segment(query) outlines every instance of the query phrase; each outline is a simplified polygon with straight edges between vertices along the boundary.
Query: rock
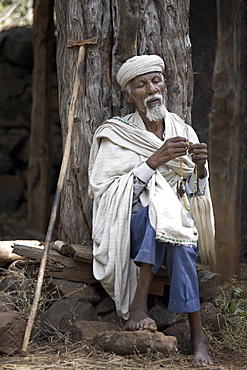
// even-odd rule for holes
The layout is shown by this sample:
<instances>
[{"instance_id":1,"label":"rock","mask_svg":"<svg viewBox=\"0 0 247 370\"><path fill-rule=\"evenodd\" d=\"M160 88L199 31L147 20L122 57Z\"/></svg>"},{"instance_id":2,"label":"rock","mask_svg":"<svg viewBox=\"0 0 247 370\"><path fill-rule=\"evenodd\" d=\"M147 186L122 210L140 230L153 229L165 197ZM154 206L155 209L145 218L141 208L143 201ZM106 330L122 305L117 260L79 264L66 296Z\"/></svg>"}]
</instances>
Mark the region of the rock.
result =
<instances>
[{"instance_id":1,"label":"rock","mask_svg":"<svg viewBox=\"0 0 247 370\"><path fill-rule=\"evenodd\" d=\"M15 163L19 160L20 165L24 165L23 166L28 164L29 156L29 137L28 137L21 142L17 149L15 149L11 155L12 155L12 157L15 161ZM24 178L24 173L22 173L22 178Z\"/></svg>"},{"instance_id":2,"label":"rock","mask_svg":"<svg viewBox=\"0 0 247 370\"><path fill-rule=\"evenodd\" d=\"M24 185L22 180L20 176L16 175L3 175L1 176L0 177L0 207L1 211L6 212L8 213L16 210L17 209L24 192Z\"/></svg>"},{"instance_id":3,"label":"rock","mask_svg":"<svg viewBox=\"0 0 247 370\"><path fill-rule=\"evenodd\" d=\"M21 160L19 151L20 147L25 140L29 137L29 133L27 129L25 128L13 128L13 129L2 131L0 136L0 144L3 150L6 154L11 154L14 150L18 150L18 159Z\"/></svg>"},{"instance_id":4,"label":"rock","mask_svg":"<svg viewBox=\"0 0 247 370\"><path fill-rule=\"evenodd\" d=\"M199 291L200 301L203 302L212 302L215 297L217 292L220 276L218 273L213 273L209 271L204 271L200 270L197 272L199 283Z\"/></svg>"},{"instance_id":5,"label":"rock","mask_svg":"<svg viewBox=\"0 0 247 370\"><path fill-rule=\"evenodd\" d=\"M59 298L63 297L68 298L77 298L84 299L93 304L97 304L101 301L101 297L100 296L97 292L94 287L83 283L73 282L61 279L57 279L53 278L49 285L49 289L51 290L51 296L54 298Z\"/></svg>"},{"instance_id":6,"label":"rock","mask_svg":"<svg viewBox=\"0 0 247 370\"><path fill-rule=\"evenodd\" d=\"M165 328L170 326L176 323L181 319L182 315L183 314L177 314L167 310L167 308L161 303L157 303L156 305L151 308L149 312L149 316L153 319L154 319L159 330L164 330Z\"/></svg>"},{"instance_id":7,"label":"rock","mask_svg":"<svg viewBox=\"0 0 247 370\"><path fill-rule=\"evenodd\" d=\"M6 38L4 45L4 52L7 60L14 64L24 67L31 68L33 65L33 59L32 36L32 29L27 27L17 27L13 28Z\"/></svg>"},{"instance_id":8,"label":"rock","mask_svg":"<svg viewBox=\"0 0 247 370\"><path fill-rule=\"evenodd\" d=\"M17 97L21 96L21 95L25 89L27 82L26 83L25 79L15 79L13 78L8 80L8 84L4 84L4 80L2 79L0 79L1 84L2 88L1 89L0 100L1 102L11 98L13 96Z\"/></svg>"},{"instance_id":9,"label":"rock","mask_svg":"<svg viewBox=\"0 0 247 370\"><path fill-rule=\"evenodd\" d=\"M14 162L12 158L7 154L0 150L0 174L8 173L13 167L14 166Z\"/></svg>"},{"instance_id":10,"label":"rock","mask_svg":"<svg viewBox=\"0 0 247 370\"><path fill-rule=\"evenodd\" d=\"M209 302L205 302L201 304L201 318L203 327L209 329L212 334L216 337L220 337L222 336L221 331L221 329L223 329L225 325L224 320L222 316L213 305L213 304Z\"/></svg>"},{"instance_id":11,"label":"rock","mask_svg":"<svg viewBox=\"0 0 247 370\"><path fill-rule=\"evenodd\" d=\"M177 351L177 342L176 337L166 336L162 333L157 331L153 332L146 330L141 330L137 331L106 331L98 334L93 338L93 343L98 346L105 351L109 352L113 352L119 355L128 355L136 353L144 354L151 350L157 351L163 353L164 355L168 355Z\"/></svg>"},{"instance_id":12,"label":"rock","mask_svg":"<svg viewBox=\"0 0 247 370\"><path fill-rule=\"evenodd\" d=\"M115 309L115 303L111 297L108 297L106 298L98 304L95 308L96 313L101 317L106 316L108 314L112 313Z\"/></svg>"},{"instance_id":13,"label":"rock","mask_svg":"<svg viewBox=\"0 0 247 370\"><path fill-rule=\"evenodd\" d=\"M0 336L1 340L0 347L0 353L4 354L9 355L15 354L21 347L26 326L26 322L21 318L17 311L8 311L6 312L1 312L0 329Z\"/></svg>"},{"instance_id":14,"label":"rock","mask_svg":"<svg viewBox=\"0 0 247 370\"><path fill-rule=\"evenodd\" d=\"M48 334L54 334L54 331L58 331L64 334L70 331L75 322L84 320L93 321L100 321L91 303L85 301L78 298L63 298L57 300L41 317L41 327L44 332Z\"/></svg>"},{"instance_id":15,"label":"rock","mask_svg":"<svg viewBox=\"0 0 247 370\"><path fill-rule=\"evenodd\" d=\"M175 336L177 340L178 344L178 349L184 353L186 353L191 354L190 337L190 326L188 322L183 322L172 325L171 327L167 328L163 331L164 334L170 336Z\"/></svg>"},{"instance_id":16,"label":"rock","mask_svg":"<svg viewBox=\"0 0 247 370\"><path fill-rule=\"evenodd\" d=\"M121 318L118 316L116 311L113 311L113 312L103 317L102 320L104 320L106 322L111 323L118 326L119 328L123 330L124 329L125 321Z\"/></svg>"},{"instance_id":17,"label":"rock","mask_svg":"<svg viewBox=\"0 0 247 370\"><path fill-rule=\"evenodd\" d=\"M11 64L5 60L1 60L0 63L0 79L9 80L13 78L21 78L26 79L27 77L31 77L31 70L27 68ZM1 53L1 48L0 51ZM1 31L0 33L1 35Z\"/></svg>"},{"instance_id":18,"label":"rock","mask_svg":"<svg viewBox=\"0 0 247 370\"><path fill-rule=\"evenodd\" d=\"M15 95L9 99L1 100L0 96L0 127L15 128L20 127L28 128L30 127L31 107L30 101L31 97L31 92L30 87L27 83L20 97Z\"/></svg>"},{"instance_id":19,"label":"rock","mask_svg":"<svg viewBox=\"0 0 247 370\"><path fill-rule=\"evenodd\" d=\"M96 335L105 331L119 331L119 327L113 324L104 322L88 321L83 320L81 321L75 322L71 330L71 334L70 338L73 340L77 341L86 340L93 343L93 339Z\"/></svg>"}]
</instances>

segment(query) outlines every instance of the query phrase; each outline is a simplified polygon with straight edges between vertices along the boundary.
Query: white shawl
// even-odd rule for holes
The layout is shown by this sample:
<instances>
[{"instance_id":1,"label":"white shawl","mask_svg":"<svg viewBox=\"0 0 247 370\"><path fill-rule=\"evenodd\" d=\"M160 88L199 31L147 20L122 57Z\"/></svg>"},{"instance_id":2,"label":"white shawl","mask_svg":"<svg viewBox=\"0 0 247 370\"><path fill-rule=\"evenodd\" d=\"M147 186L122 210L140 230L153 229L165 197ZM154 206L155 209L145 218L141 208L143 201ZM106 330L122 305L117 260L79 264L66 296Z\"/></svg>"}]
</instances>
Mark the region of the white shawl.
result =
<instances>
[{"instance_id":1,"label":"white shawl","mask_svg":"<svg viewBox=\"0 0 247 370\"><path fill-rule=\"evenodd\" d=\"M118 314L124 318L128 318L129 305L133 299L137 282L137 268L130 258L130 225L133 190L133 169L152 155L164 142L151 132L147 131L139 114L136 112L123 118L116 117L105 122L96 130L91 149L89 164L89 195L94 198L93 209L93 252L94 256L93 269L95 278L100 281L110 296L114 299ZM196 245L197 241L197 231L190 213L185 209L175 193L180 180L180 166L179 159L175 159L158 168L141 195L142 206L149 204L149 211L150 221L155 230L157 239L175 244ZM181 136L194 143L199 141L191 126L187 125L175 114L167 112L165 119L165 139L176 136ZM195 168L190 156L186 154L183 158L183 178L189 178ZM208 187L206 186L205 196L210 197Z\"/></svg>"}]
</instances>

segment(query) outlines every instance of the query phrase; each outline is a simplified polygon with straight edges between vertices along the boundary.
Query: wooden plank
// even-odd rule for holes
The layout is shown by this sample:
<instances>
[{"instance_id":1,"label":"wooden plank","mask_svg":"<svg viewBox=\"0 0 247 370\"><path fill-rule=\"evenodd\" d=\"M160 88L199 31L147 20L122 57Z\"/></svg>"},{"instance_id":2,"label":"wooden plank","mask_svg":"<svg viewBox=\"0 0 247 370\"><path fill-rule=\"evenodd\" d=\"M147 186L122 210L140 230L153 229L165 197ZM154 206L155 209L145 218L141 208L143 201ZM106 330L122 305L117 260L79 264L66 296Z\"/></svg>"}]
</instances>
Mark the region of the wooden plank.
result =
<instances>
[{"instance_id":1,"label":"wooden plank","mask_svg":"<svg viewBox=\"0 0 247 370\"><path fill-rule=\"evenodd\" d=\"M73 258L65 256L54 250L50 250L48 254L47 264L45 274L48 276L50 276L71 281L89 283L97 282L93 276L92 268L92 264L81 261L75 261ZM13 244L13 252L30 259L40 262L43 252L43 246L38 246L32 247L24 245L18 244Z\"/></svg>"},{"instance_id":2,"label":"wooden plank","mask_svg":"<svg viewBox=\"0 0 247 370\"><path fill-rule=\"evenodd\" d=\"M149 289L149 294L151 294L159 296L163 296L164 292L164 283L159 281L155 281L154 278Z\"/></svg>"},{"instance_id":3,"label":"wooden plank","mask_svg":"<svg viewBox=\"0 0 247 370\"><path fill-rule=\"evenodd\" d=\"M76 261L72 258L67 257L58 264L57 259L53 259L50 255L48 258L46 271L47 275L60 279L71 281L84 283L89 284L96 282L96 280L93 275L92 266L93 265L83 262Z\"/></svg>"},{"instance_id":4,"label":"wooden plank","mask_svg":"<svg viewBox=\"0 0 247 370\"><path fill-rule=\"evenodd\" d=\"M73 257L75 260L82 261L89 263L92 263L93 259L93 247L90 245L84 245L72 244L72 246L74 250Z\"/></svg>"},{"instance_id":5,"label":"wooden plank","mask_svg":"<svg viewBox=\"0 0 247 370\"><path fill-rule=\"evenodd\" d=\"M15 243L13 245L13 252L19 254L19 255L24 257L29 258L36 261L40 261L43 253L43 249L44 249L43 245L31 245L33 246L23 244Z\"/></svg>"},{"instance_id":6,"label":"wooden plank","mask_svg":"<svg viewBox=\"0 0 247 370\"><path fill-rule=\"evenodd\" d=\"M96 282L93 276L92 268L93 254L93 247L88 243L87 245L71 244L74 251L73 258L61 254L53 249L49 251L46 270L47 275L66 280L88 283ZM43 245L25 245L25 240L22 245L20 242L13 245L13 252L30 259L40 262L43 251ZM152 294L162 295L163 285L168 285L170 284L166 268L162 266L154 277L150 293L152 290Z\"/></svg>"}]
</instances>

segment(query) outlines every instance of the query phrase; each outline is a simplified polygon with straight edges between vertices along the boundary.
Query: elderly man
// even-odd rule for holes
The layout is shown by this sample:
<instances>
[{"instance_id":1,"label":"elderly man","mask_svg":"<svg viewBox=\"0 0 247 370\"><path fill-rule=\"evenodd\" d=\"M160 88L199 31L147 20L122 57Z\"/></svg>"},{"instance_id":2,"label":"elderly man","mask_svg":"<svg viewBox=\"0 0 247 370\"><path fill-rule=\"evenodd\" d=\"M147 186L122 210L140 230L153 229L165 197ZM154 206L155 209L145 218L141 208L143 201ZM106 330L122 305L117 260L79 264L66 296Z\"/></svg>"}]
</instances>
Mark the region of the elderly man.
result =
<instances>
[{"instance_id":1,"label":"elderly man","mask_svg":"<svg viewBox=\"0 0 247 370\"><path fill-rule=\"evenodd\" d=\"M200 143L193 129L175 114L167 111L165 103L166 87L163 75L165 62L157 55L135 56L125 62L117 74L117 79L122 88L123 95L128 103L134 103L136 107L135 112L122 118L116 116L99 126L94 135L89 162L90 196L94 199L93 208L93 226L94 256L93 269L95 278L101 282L105 289L114 300L118 314L126 320L126 330L147 329L151 331L157 330L156 322L149 317L147 299L150 286L154 275L162 265L166 266L170 281L170 293L168 309L177 313L187 313L191 329L191 345L195 360L203 364L212 363L207 347L207 342L201 325L196 260L198 234L190 209L190 197L195 191L199 182L200 192L210 200L208 184L207 153L207 144Z\"/></svg>"}]
</instances>

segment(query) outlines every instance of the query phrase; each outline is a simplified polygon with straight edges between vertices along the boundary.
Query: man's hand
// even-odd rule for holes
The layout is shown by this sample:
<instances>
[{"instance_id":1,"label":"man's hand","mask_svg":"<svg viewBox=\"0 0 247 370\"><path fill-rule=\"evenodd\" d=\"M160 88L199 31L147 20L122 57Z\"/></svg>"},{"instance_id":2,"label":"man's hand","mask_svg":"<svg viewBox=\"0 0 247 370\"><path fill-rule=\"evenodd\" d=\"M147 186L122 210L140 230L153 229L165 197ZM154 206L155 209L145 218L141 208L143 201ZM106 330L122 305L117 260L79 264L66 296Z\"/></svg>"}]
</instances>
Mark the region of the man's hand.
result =
<instances>
[{"instance_id":1,"label":"man's hand","mask_svg":"<svg viewBox=\"0 0 247 370\"><path fill-rule=\"evenodd\" d=\"M185 155L188 148L189 148L188 143L184 137L181 137L177 136L179 137L174 137L166 140L162 146L152 155L150 156L146 162L149 167L155 170L161 165L171 160L181 156ZM193 145L197 145L195 144L190 144Z\"/></svg>"},{"instance_id":2,"label":"man's hand","mask_svg":"<svg viewBox=\"0 0 247 370\"><path fill-rule=\"evenodd\" d=\"M191 155L193 162L198 164L198 171L199 177L203 172L204 166L208 158L207 144L203 143L195 143L195 144L186 141L186 138L178 136L179 137L174 137L166 140L162 146L151 156L150 156L146 162L149 167L155 170L161 165L171 160L182 156L186 154L187 150Z\"/></svg>"},{"instance_id":3,"label":"man's hand","mask_svg":"<svg viewBox=\"0 0 247 370\"><path fill-rule=\"evenodd\" d=\"M193 162L198 164L198 172L199 178L203 172L204 166L208 158L207 144L203 143L198 143L192 144L194 143L190 143L188 151L191 154Z\"/></svg>"}]
</instances>

